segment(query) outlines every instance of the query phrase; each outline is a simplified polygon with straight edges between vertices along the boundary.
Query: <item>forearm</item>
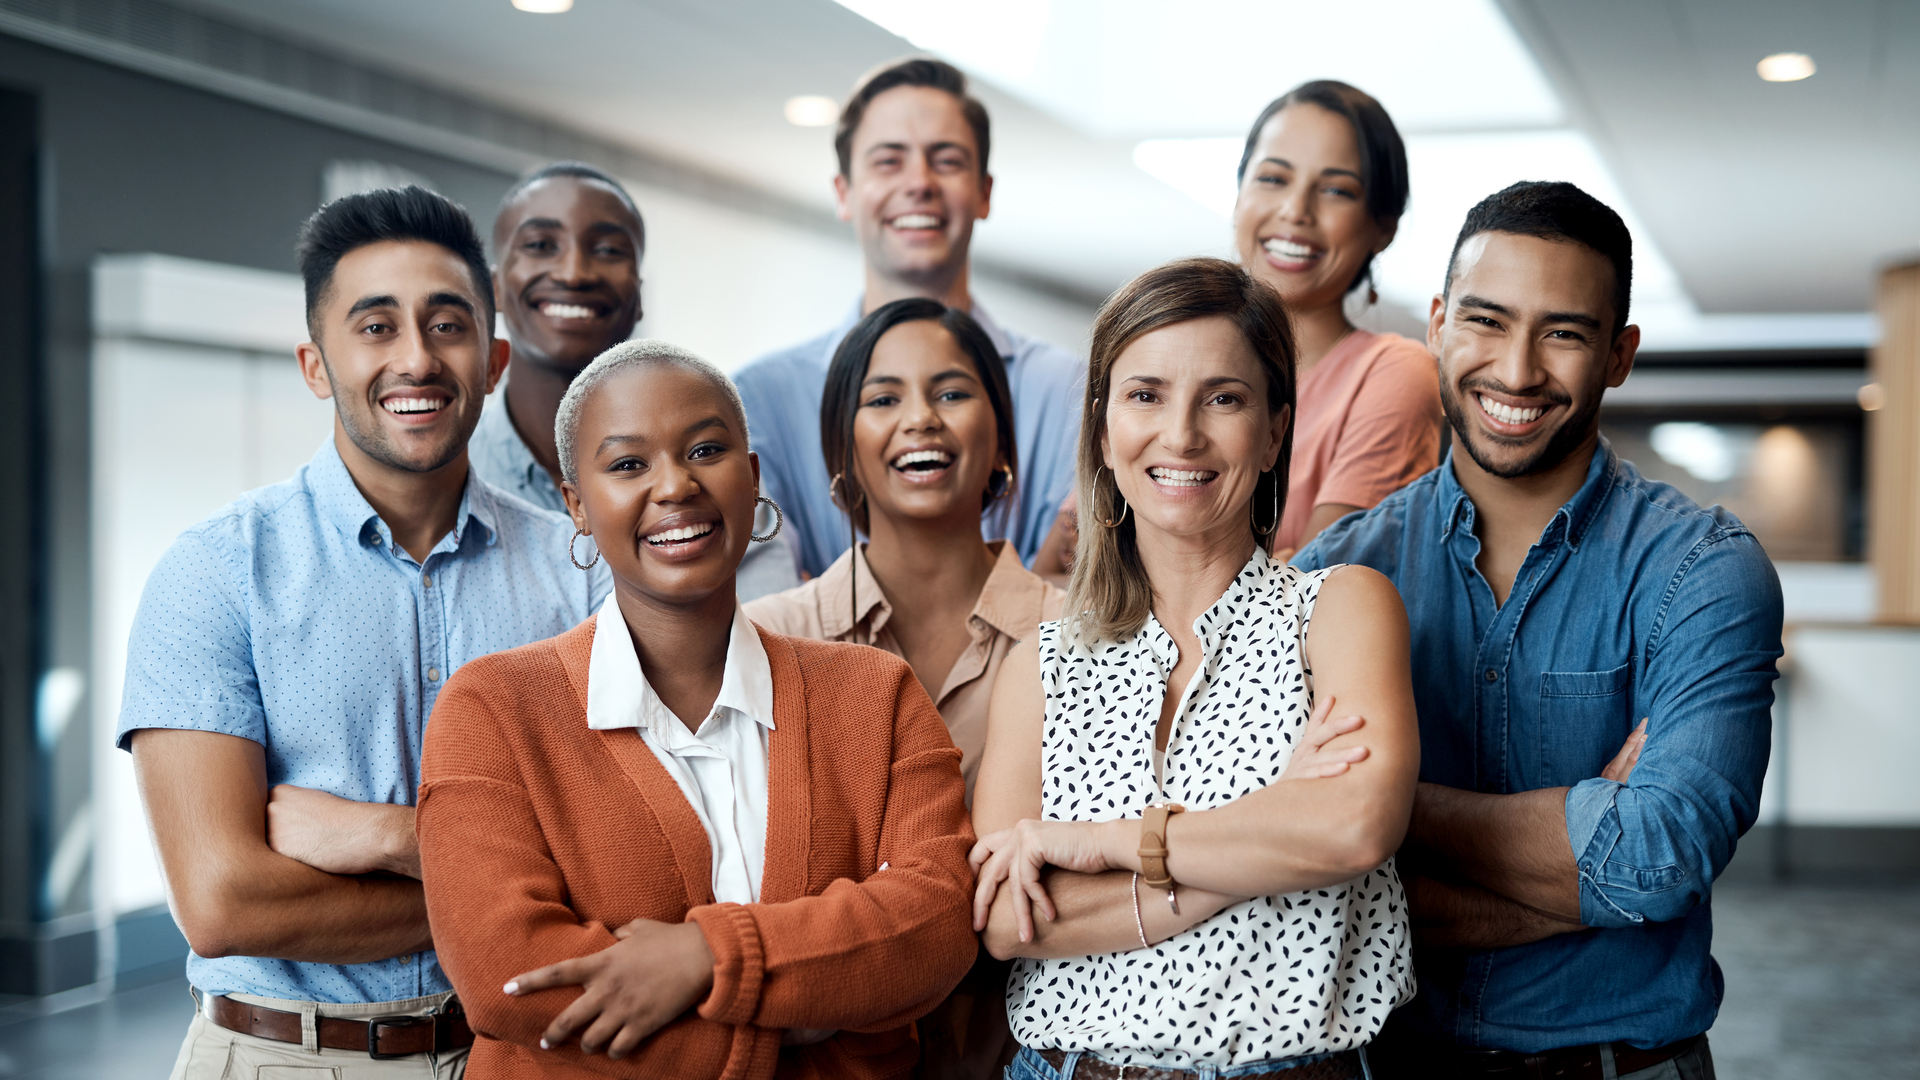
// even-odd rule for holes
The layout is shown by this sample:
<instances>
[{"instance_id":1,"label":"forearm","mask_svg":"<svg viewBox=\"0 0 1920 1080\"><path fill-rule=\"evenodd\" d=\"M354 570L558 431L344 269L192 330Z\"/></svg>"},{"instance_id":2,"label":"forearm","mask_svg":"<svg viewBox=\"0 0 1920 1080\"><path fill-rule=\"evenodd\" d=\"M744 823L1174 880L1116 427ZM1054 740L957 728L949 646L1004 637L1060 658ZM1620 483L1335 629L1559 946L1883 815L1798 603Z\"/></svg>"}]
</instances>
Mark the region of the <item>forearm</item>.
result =
<instances>
[{"instance_id":1,"label":"forearm","mask_svg":"<svg viewBox=\"0 0 1920 1080\"><path fill-rule=\"evenodd\" d=\"M982 941L995 958L1060 958L1095 955L1141 948L1140 933L1144 926L1148 944L1156 944L1189 929L1244 898L1211 892L1182 884L1176 889L1181 911L1174 914L1163 891L1139 885L1139 924L1135 920L1133 873L1126 871L1084 874L1049 867L1041 879L1054 904L1057 918L1050 922L1035 916L1033 942L1019 941L1012 894L1004 882L996 895Z\"/></svg>"},{"instance_id":2,"label":"forearm","mask_svg":"<svg viewBox=\"0 0 1920 1080\"><path fill-rule=\"evenodd\" d=\"M1172 815L1167 824L1167 870L1180 884L1225 895L1242 897L1280 895L1348 882L1387 861L1405 836L1409 801L1403 789L1358 771L1333 778L1278 781L1217 809ZM1130 871L1140 871L1138 818L1102 823L1101 848L1111 866Z\"/></svg>"},{"instance_id":3,"label":"forearm","mask_svg":"<svg viewBox=\"0 0 1920 1080\"><path fill-rule=\"evenodd\" d=\"M199 867L195 873L169 877L175 910L195 952L204 957L253 956L327 964L367 963L433 948L422 885L415 879L381 876L344 876L325 873L262 848L245 859L229 855L220 867Z\"/></svg>"},{"instance_id":4,"label":"forearm","mask_svg":"<svg viewBox=\"0 0 1920 1080\"><path fill-rule=\"evenodd\" d=\"M1583 929L1577 922L1567 922L1472 884L1414 874L1403 876L1415 940L1421 946L1490 949L1508 948Z\"/></svg>"},{"instance_id":5,"label":"forearm","mask_svg":"<svg viewBox=\"0 0 1920 1080\"><path fill-rule=\"evenodd\" d=\"M1423 782L1417 787L1409 839L1439 859L1451 874L1554 918L1579 924L1581 909L1577 868L1566 830L1565 811L1567 788L1549 788L1509 795L1487 795Z\"/></svg>"}]
</instances>

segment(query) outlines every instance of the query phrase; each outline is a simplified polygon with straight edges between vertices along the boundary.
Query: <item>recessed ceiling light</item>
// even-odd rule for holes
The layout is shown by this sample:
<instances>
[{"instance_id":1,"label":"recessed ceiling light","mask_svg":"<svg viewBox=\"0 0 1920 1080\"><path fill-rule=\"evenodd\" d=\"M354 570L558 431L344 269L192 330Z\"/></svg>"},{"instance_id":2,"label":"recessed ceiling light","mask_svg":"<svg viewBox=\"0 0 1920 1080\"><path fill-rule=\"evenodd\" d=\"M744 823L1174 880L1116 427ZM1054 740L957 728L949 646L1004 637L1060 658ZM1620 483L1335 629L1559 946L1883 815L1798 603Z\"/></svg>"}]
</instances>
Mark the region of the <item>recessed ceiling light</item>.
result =
<instances>
[{"instance_id":1,"label":"recessed ceiling light","mask_svg":"<svg viewBox=\"0 0 1920 1080\"><path fill-rule=\"evenodd\" d=\"M841 107L833 98L819 95L800 95L788 99L784 106L784 116L793 125L805 127L821 127L833 125L838 119Z\"/></svg>"},{"instance_id":2,"label":"recessed ceiling light","mask_svg":"<svg viewBox=\"0 0 1920 1080\"><path fill-rule=\"evenodd\" d=\"M573 6L573 0L512 0L513 7L524 12L540 14L552 14L563 13L571 10Z\"/></svg>"},{"instance_id":3,"label":"recessed ceiling light","mask_svg":"<svg viewBox=\"0 0 1920 1080\"><path fill-rule=\"evenodd\" d=\"M1806 54L1789 52L1769 55L1758 62L1757 69L1759 76L1764 80L1772 82L1787 82L1803 80L1815 74L1816 66L1812 58Z\"/></svg>"}]
</instances>

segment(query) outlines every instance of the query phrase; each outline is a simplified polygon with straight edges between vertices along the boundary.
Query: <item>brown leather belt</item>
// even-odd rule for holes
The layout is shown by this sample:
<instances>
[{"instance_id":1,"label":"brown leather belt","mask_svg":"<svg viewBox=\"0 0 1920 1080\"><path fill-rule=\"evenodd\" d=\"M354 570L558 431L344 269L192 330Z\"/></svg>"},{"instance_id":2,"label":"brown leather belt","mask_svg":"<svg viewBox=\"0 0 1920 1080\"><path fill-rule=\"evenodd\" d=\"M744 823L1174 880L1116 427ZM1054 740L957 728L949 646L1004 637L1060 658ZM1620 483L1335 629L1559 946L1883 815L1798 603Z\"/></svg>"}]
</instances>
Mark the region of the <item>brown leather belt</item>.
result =
<instances>
[{"instance_id":1,"label":"brown leather belt","mask_svg":"<svg viewBox=\"0 0 1920 1080\"><path fill-rule=\"evenodd\" d=\"M1193 1071L1145 1066L1121 1066L1108 1063L1090 1054L1082 1054L1069 1080L1196 1080L1199 1074ZM1269 1074L1246 1074L1251 1075L1271 1075L1284 1080L1357 1080L1362 1074L1356 1052L1345 1052L1326 1058L1294 1066L1278 1066ZM1036 1053L1057 1071L1063 1070L1068 1055L1064 1050L1036 1049Z\"/></svg>"},{"instance_id":2,"label":"brown leather belt","mask_svg":"<svg viewBox=\"0 0 1920 1080\"><path fill-rule=\"evenodd\" d=\"M358 1020L334 1018L316 1018L318 1045L322 1048L367 1053L372 1059L381 1060L470 1047L475 1038L457 1004L453 1004L448 1011L430 1016L391 1015ZM249 1005L221 995L208 998L207 1015L211 1022L227 1030L285 1043L303 1044L302 1014Z\"/></svg>"},{"instance_id":3,"label":"brown leather belt","mask_svg":"<svg viewBox=\"0 0 1920 1080\"><path fill-rule=\"evenodd\" d=\"M1485 1050L1427 1042L1395 1040L1390 1052L1372 1056L1376 1072L1385 1077L1404 1075L1437 1078L1509 1078L1513 1080L1603 1080L1605 1073L1601 1058L1601 1043L1561 1048L1530 1054L1500 1050ZM1622 1076L1658 1065L1691 1049L1704 1037L1698 1035L1655 1048L1640 1049L1623 1042L1612 1043L1615 1075Z\"/></svg>"}]
</instances>

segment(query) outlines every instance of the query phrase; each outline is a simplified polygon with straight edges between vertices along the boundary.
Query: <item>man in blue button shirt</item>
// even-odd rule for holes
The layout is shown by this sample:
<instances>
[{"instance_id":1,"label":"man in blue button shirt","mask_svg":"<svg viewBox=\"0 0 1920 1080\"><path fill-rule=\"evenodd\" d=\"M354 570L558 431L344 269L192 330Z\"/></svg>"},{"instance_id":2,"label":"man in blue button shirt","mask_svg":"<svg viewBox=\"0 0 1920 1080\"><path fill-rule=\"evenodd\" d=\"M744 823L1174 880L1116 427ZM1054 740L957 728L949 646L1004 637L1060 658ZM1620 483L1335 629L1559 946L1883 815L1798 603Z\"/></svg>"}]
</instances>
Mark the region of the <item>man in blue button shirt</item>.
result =
<instances>
[{"instance_id":1,"label":"man in blue button shirt","mask_svg":"<svg viewBox=\"0 0 1920 1080\"><path fill-rule=\"evenodd\" d=\"M1468 214L1428 327L1453 440L1449 459L1369 512L1344 517L1295 558L1305 568L1357 562L1389 575L1409 606L1423 779L1402 859L1417 942L1418 997L1396 1015L1373 1052L1377 1076L1548 1076L1605 1080L1713 1076L1705 1037L1722 997L1722 976L1711 956L1711 887L1755 816L1770 745L1771 690L1781 649L1782 600L1771 563L1747 528L1721 508L1703 509L1616 456L1597 428L1602 393L1629 376L1640 333L1627 323L1632 241L1617 214L1568 183L1522 183L1490 196Z\"/></svg>"},{"instance_id":2,"label":"man in blue button shirt","mask_svg":"<svg viewBox=\"0 0 1920 1080\"><path fill-rule=\"evenodd\" d=\"M852 223L864 261L864 293L831 332L756 361L736 372L767 494L783 507L799 544L801 566L809 575L820 575L849 545L849 521L833 500L820 439L820 412L827 369L838 345L863 315L899 298L926 297L972 313L1005 361L1013 399L1020 474L1008 533L1022 559L1031 564L1072 486L1085 363L1064 350L1005 329L988 316L970 295L969 250L974 223L988 216L993 180L988 171L989 122L985 107L968 93L965 74L943 61L915 57L886 66L862 79L842 111L835 140L840 170L834 181L839 217Z\"/></svg>"},{"instance_id":3,"label":"man in blue button shirt","mask_svg":"<svg viewBox=\"0 0 1920 1080\"><path fill-rule=\"evenodd\" d=\"M192 947L187 971L201 1005L173 1070L180 1080L247 1074L273 1066L348 1076L458 1077L471 1040L432 952L412 823L423 729L442 685L467 660L555 635L585 619L610 590L604 568L586 574L569 565L570 522L490 487L470 471L466 450L484 399L508 361L508 344L492 338L493 300L483 247L465 211L437 195L410 187L350 197L326 205L304 227L300 249L311 341L297 348L302 373L317 396L335 401L334 435L291 480L248 493L179 537L150 576L131 634L118 744L131 749L175 914Z\"/></svg>"}]
</instances>

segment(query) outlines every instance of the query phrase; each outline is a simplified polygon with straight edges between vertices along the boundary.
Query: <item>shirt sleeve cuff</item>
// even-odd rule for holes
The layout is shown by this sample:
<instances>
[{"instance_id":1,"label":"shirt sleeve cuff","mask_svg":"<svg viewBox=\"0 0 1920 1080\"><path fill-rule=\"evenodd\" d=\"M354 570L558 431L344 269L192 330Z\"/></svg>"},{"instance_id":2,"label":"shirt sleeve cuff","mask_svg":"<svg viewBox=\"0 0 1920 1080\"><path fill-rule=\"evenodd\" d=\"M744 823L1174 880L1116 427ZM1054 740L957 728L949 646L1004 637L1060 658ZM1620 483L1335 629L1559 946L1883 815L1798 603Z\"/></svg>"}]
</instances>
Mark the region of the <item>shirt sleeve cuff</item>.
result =
<instances>
[{"instance_id":1,"label":"shirt sleeve cuff","mask_svg":"<svg viewBox=\"0 0 1920 1080\"><path fill-rule=\"evenodd\" d=\"M1594 777L1571 787L1566 796L1564 815L1571 849L1576 856L1582 924L1590 927L1623 928L1641 925L1645 920L1644 916L1621 908L1610 899L1600 885L1605 865L1622 834L1614 801L1623 784Z\"/></svg>"},{"instance_id":2,"label":"shirt sleeve cuff","mask_svg":"<svg viewBox=\"0 0 1920 1080\"><path fill-rule=\"evenodd\" d=\"M757 1012L764 974L764 955L757 925L748 907L737 904L715 904L694 908L687 917L699 926L715 959L712 990L698 1008L699 1015L708 1020L733 1025L750 1024Z\"/></svg>"}]
</instances>

